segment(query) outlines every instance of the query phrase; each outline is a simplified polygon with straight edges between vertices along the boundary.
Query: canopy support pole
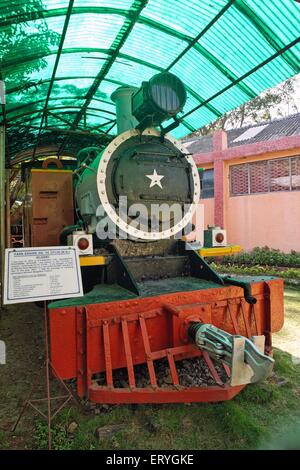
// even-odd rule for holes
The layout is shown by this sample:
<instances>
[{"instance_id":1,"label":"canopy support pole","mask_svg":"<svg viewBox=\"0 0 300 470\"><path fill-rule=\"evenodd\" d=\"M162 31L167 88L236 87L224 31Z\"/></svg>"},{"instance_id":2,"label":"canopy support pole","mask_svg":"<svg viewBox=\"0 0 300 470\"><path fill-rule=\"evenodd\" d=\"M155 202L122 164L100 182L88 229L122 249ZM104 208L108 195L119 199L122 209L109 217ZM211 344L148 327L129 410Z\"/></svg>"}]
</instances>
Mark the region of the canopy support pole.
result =
<instances>
[{"instance_id":1,"label":"canopy support pole","mask_svg":"<svg viewBox=\"0 0 300 470\"><path fill-rule=\"evenodd\" d=\"M6 247L10 249L11 243L11 215L10 194L10 183L9 185L10 180L10 176L11 170L7 168L6 173L6 183L5 187L6 199L5 207L6 213L5 211L6 227Z\"/></svg>"},{"instance_id":2,"label":"canopy support pole","mask_svg":"<svg viewBox=\"0 0 300 470\"><path fill-rule=\"evenodd\" d=\"M0 277L1 285L1 296L0 307L4 306L3 305L3 297L4 275L4 268L5 246L5 202L6 198L5 181L5 127L3 123L0 127L0 259L1 279ZM1 105L3 108L4 104Z\"/></svg>"},{"instance_id":3,"label":"canopy support pole","mask_svg":"<svg viewBox=\"0 0 300 470\"><path fill-rule=\"evenodd\" d=\"M56 56L55 62L46 98L42 116L39 130L37 138L36 144L33 151L32 160L35 160L36 152L38 148L40 141L43 127L47 114L47 110L56 74L60 58L63 48L63 46L67 32L70 19L74 3L74 0L69 0L68 10L67 11L65 20L61 37L60 42Z\"/></svg>"}]
</instances>

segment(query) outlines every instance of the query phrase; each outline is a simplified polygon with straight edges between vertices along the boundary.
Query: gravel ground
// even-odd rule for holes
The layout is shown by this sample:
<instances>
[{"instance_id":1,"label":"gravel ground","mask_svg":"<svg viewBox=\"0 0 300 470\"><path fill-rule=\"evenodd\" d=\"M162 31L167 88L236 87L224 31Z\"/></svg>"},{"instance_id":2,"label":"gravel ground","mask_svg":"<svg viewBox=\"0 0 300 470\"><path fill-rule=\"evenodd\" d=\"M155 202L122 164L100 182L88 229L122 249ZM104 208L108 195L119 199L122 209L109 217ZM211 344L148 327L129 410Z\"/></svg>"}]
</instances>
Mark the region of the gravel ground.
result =
<instances>
[{"instance_id":1,"label":"gravel ground","mask_svg":"<svg viewBox=\"0 0 300 470\"><path fill-rule=\"evenodd\" d=\"M207 386L211 386L216 384L210 373L209 369L203 358L196 357L198 358L186 359L176 363L180 386L184 387ZM172 380L168 363L169 362L165 359L155 361L155 369L158 386L164 388L172 388L173 381ZM142 388L150 386L150 380L147 365L145 364L135 366L135 372L136 384L138 388ZM127 369L117 369L113 374L114 386L118 388L125 388L129 387ZM94 378L98 385L105 385L106 383L105 373L95 374ZM224 383L228 379L222 366L215 365L216 369Z\"/></svg>"}]
</instances>

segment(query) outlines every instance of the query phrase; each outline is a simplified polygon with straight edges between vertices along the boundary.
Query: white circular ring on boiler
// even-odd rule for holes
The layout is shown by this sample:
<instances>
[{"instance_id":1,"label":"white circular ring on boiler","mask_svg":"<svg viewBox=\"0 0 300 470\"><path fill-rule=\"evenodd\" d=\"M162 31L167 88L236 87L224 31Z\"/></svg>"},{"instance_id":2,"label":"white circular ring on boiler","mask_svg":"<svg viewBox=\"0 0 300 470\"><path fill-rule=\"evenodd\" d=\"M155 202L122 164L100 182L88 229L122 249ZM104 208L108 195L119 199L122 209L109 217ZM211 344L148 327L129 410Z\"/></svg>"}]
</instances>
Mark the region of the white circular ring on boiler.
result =
<instances>
[{"instance_id":1,"label":"white circular ring on boiler","mask_svg":"<svg viewBox=\"0 0 300 470\"><path fill-rule=\"evenodd\" d=\"M181 221L176 224L172 227L166 230L159 232L149 232L135 228L121 218L110 203L108 199L105 182L107 167L110 159L116 149L129 138L140 135L140 130L132 129L117 136L108 146L104 152L100 160L97 173L97 187L100 200L105 211L114 224L127 234L134 238L146 240L160 240L172 237L185 227L191 220L195 212L200 196L200 182L197 168L193 158L189 154L184 157L191 167L192 171L193 189L193 201ZM185 149L178 141L168 134L164 137L184 154ZM151 135L160 137L160 132L153 128L148 128L142 132L142 135Z\"/></svg>"}]
</instances>

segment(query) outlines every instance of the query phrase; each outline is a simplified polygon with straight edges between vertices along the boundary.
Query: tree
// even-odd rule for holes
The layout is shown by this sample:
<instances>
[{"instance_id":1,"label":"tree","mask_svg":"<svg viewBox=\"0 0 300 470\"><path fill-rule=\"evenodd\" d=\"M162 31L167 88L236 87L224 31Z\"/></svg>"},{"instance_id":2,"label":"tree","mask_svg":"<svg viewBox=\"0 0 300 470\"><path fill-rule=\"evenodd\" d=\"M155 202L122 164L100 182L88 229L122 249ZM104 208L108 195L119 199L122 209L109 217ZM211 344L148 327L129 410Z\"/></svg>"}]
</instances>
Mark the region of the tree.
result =
<instances>
[{"instance_id":1,"label":"tree","mask_svg":"<svg viewBox=\"0 0 300 470\"><path fill-rule=\"evenodd\" d=\"M41 56L49 54L51 47L56 46L59 42L60 36L59 34L49 30L47 23L43 18L36 19L40 16L38 14L43 8L41 0L33 0L29 2L10 2L1 7L1 19L8 24L0 32L0 42L1 46L0 55L0 79L4 80L8 89L10 84L24 85L24 89L29 80L30 73L41 70L47 66L47 61ZM34 53L39 57L23 63L17 62L20 58L32 55ZM23 15L26 21L18 23L13 20L17 18ZM33 24L28 21L37 19Z\"/></svg>"},{"instance_id":2,"label":"tree","mask_svg":"<svg viewBox=\"0 0 300 470\"><path fill-rule=\"evenodd\" d=\"M13 1L4 3L1 7L0 18L2 25L0 32L0 80L4 80L7 91L15 87L21 90L17 93L12 93L8 95L9 98L8 103L10 107L17 105L25 105L28 103L26 111L33 111L37 108L31 102L45 98L45 87L28 87L33 83L31 77L33 72L39 72L49 64L45 58L54 49L56 50L60 40L60 34L50 30L45 19L41 17L41 12L44 8L41 0L31 0L29 1L19 2ZM18 121L15 128L10 126L6 135L8 138L8 144L6 149L7 155L11 152L11 144L14 144L19 137L19 145L24 140L27 144L35 141L36 137L34 133L29 130L24 131L21 138L20 132L22 128L22 122ZM28 119L24 119L24 125L28 124ZM32 60L22 60L31 56Z\"/></svg>"},{"instance_id":3,"label":"tree","mask_svg":"<svg viewBox=\"0 0 300 470\"><path fill-rule=\"evenodd\" d=\"M253 99L243 104L237 108L224 114L221 118L205 126L192 134L192 136L207 135L221 129L226 130L267 121L271 120L273 111L279 117L283 115L282 109L285 105L290 107L291 111L298 112L297 106L294 98L295 94L295 87L297 79L300 79L300 75L289 79L273 88L262 93Z\"/></svg>"}]
</instances>

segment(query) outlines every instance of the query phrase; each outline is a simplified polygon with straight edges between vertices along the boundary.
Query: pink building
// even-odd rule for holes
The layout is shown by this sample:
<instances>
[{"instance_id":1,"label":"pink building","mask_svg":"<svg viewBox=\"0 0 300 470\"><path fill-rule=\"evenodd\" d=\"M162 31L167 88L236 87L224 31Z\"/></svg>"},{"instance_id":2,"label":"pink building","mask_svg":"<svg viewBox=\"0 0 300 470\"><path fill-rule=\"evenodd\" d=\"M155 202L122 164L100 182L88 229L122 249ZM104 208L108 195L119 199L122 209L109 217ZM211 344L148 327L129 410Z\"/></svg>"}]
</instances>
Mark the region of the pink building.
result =
<instances>
[{"instance_id":1,"label":"pink building","mask_svg":"<svg viewBox=\"0 0 300 470\"><path fill-rule=\"evenodd\" d=\"M218 225L227 229L229 244L240 244L244 250L250 250L257 246L266 246L288 252L292 250L300 251L300 113L285 118L254 126L226 131L218 131L212 135L193 139L184 143L187 150L194 155L197 166L204 169L200 174L202 185L202 197L201 201L204 205L205 225Z\"/></svg>"}]
</instances>

